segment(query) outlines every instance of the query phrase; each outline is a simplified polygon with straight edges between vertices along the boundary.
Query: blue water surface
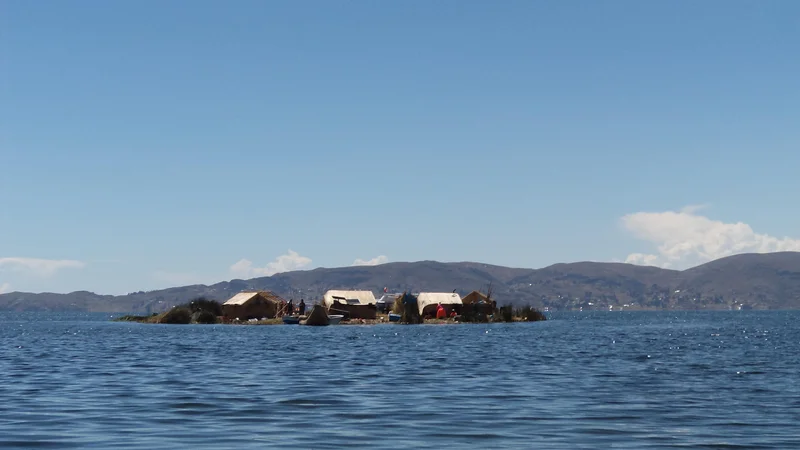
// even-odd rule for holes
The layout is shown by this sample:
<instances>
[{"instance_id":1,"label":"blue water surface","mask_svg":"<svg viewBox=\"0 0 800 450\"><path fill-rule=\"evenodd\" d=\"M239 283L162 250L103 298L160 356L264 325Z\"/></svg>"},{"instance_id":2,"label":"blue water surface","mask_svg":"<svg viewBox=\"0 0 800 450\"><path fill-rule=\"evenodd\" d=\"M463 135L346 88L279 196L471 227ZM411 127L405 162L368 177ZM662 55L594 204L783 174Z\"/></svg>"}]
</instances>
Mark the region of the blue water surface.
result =
<instances>
[{"instance_id":1,"label":"blue water surface","mask_svg":"<svg viewBox=\"0 0 800 450\"><path fill-rule=\"evenodd\" d=\"M397 325L308 327L298 326L156 325L112 322L110 314L0 313L0 447L169 449L176 448L516 448L709 448L800 449L800 312L733 311L727 312L606 312L553 314L547 322L520 324L460 325Z\"/></svg>"}]
</instances>

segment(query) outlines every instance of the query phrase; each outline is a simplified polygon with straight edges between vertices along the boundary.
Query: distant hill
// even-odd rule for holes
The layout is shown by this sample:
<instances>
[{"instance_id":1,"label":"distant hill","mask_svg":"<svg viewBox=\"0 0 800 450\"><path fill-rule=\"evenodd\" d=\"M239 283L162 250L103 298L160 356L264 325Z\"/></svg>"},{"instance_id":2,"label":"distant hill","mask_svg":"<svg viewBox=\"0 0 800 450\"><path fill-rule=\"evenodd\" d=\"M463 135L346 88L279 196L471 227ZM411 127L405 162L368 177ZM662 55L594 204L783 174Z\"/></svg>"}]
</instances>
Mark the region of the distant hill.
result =
<instances>
[{"instance_id":1,"label":"distant hill","mask_svg":"<svg viewBox=\"0 0 800 450\"><path fill-rule=\"evenodd\" d=\"M14 292L0 295L0 310L30 311L157 312L199 296L223 301L242 290L271 290L288 298L319 299L327 289L369 289L379 295L386 286L390 292L413 291L457 291L463 295L474 289L485 291L491 283L495 299L501 304L525 304L557 310L626 308L631 309L800 309L800 252L783 252L766 254L743 254L720 259L688 270L679 271L617 263L584 262L554 265L540 269L511 268L471 262L443 263L432 261L390 263L376 266L329 268L290 272L260 278L222 282L210 286L195 285L117 296L100 295L84 291L65 294L41 293L37 294Z\"/></svg>"}]
</instances>

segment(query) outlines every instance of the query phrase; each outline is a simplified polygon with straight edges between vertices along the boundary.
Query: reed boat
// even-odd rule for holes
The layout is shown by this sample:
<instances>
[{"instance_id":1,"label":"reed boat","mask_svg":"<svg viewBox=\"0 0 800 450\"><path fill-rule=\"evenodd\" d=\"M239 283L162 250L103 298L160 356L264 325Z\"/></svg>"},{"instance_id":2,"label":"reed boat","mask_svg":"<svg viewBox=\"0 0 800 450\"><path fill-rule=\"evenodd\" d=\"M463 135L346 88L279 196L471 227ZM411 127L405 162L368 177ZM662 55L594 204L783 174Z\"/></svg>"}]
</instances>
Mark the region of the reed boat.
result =
<instances>
[{"instance_id":1,"label":"reed boat","mask_svg":"<svg viewBox=\"0 0 800 450\"><path fill-rule=\"evenodd\" d=\"M305 320L301 320L300 323L302 325L319 326L326 326L330 324L330 320L328 315L323 306L319 305L314 305Z\"/></svg>"}]
</instances>

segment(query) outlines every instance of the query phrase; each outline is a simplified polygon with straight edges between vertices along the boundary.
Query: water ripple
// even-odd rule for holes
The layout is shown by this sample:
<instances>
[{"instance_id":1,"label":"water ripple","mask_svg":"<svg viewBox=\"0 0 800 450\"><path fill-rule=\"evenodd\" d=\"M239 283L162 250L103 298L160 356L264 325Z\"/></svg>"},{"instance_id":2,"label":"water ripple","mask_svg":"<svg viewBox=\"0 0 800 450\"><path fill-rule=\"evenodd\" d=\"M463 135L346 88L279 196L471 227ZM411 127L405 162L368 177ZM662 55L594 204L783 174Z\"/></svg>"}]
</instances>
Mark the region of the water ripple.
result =
<instances>
[{"instance_id":1,"label":"water ripple","mask_svg":"<svg viewBox=\"0 0 800 450\"><path fill-rule=\"evenodd\" d=\"M516 325L305 327L166 326L108 322L108 315L74 315L2 313L0 323L0 448L115 448L142 449L262 447L293 448L440 448L444 446L479 448L719 448L780 449L800 447L800 312L732 312L728 313L601 313L561 314L546 322Z\"/></svg>"}]
</instances>

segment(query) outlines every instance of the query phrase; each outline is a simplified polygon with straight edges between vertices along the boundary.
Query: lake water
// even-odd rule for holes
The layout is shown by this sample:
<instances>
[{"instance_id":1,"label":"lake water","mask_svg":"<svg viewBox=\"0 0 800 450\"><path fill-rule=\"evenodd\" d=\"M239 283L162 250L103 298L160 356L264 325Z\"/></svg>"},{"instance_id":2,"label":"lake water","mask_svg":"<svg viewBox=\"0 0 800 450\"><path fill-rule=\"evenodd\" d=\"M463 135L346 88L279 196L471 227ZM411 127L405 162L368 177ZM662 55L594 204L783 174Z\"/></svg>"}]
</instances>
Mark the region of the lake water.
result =
<instances>
[{"instance_id":1,"label":"lake water","mask_svg":"<svg viewBox=\"0 0 800 450\"><path fill-rule=\"evenodd\" d=\"M362 448L717 448L776 449L800 448L800 312L741 312L599 313L554 314L548 322L521 324L404 326L400 325L308 327L296 326L180 326L109 322L109 314L0 314L0 447L75 448Z\"/></svg>"}]
</instances>

